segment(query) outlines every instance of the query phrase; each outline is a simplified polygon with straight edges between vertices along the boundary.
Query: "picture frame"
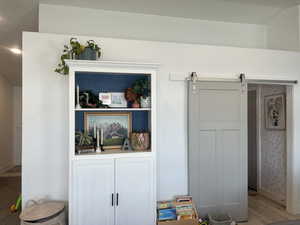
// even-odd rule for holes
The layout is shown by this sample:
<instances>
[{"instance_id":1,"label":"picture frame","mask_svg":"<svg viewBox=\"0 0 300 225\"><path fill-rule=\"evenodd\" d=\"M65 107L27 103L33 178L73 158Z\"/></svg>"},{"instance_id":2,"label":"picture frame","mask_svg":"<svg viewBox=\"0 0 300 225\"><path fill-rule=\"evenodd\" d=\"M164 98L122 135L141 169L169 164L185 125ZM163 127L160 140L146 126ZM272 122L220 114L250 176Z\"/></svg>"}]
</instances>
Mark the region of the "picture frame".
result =
<instances>
[{"instance_id":1,"label":"picture frame","mask_svg":"<svg viewBox=\"0 0 300 225\"><path fill-rule=\"evenodd\" d=\"M110 105L111 103L111 93L104 92L106 93L99 93L99 100L103 101L102 102L102 104L106 105Z\"/></svg>"},{"instance_id":2,"label":"picture frame","mask_svg":"<svg viewBox=\"0 0 300 225\"><path fill-rule=\"evenodd\" d=\"M110 93L111 95L111 104L108 105L112 108L127 108L127 102L125 98L125 93L123 92L114 92Z\"/></svg>"},{"instance_id":3,"label":"picture frame","mask_svg":"<svg viewBox=\"0 0 300 225\"><path fill-rule=\"evenodd\" d=\"M132 131L132 117L131 112L116 112L118 113L110 112L84 112L84 127L85 131L92 135L94 127L95 125L99 129L103 129L103 146L104 150L117 149L121 149L125 138L129 138Z\"/></svg>"},{"instance_id":4,"label":"picture frame","mask_svg":"<svg viewBox=\"0 0 300 225\"><path fill-rule=\"evenodd\" d=\"M273 95L265 96L264 101L264 107L265 113L264 111L265 117L265 123L266 129L275 130L285 130L286 128L286 109L285 94L275 94L277 95Z\"/></svg>"}]
</instances>

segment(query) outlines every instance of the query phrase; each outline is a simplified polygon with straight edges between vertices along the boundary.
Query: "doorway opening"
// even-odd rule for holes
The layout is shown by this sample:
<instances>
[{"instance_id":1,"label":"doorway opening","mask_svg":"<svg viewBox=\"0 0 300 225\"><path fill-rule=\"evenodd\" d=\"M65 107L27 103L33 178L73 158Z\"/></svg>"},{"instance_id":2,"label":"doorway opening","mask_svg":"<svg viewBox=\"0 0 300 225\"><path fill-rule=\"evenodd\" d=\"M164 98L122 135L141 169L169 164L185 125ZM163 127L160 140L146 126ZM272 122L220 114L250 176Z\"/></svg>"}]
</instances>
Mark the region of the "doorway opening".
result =
<instances>
[{"instance_id":1,"label":"doorway opening","mask_svg":"<svg viewBox=\"0 0 300 225\"><path fill-rule=\"evenodd\" d=\"M19 215L20 208L15 204L21 193L21 174L22 128L22 88L19 86L13 86L4 78L0 76L0 121L1 127L0 131L1 135L0 142L0 224L11 225L15 225L20 224ZM16 210L17 207L19 210Z\"/></svg>"},{"instance_id":2,"label":"doorway opening","mask_svg":"<svg viewBox=\"0 0 300 225\"><path fill-rule=\"evenodd\" d=\"M288 193L289 188L288 173L288 154L290 146L290 140L291 130L289 126L291 118L287 117L291 112L290 106L291 102L289 98L293 87L292 86L273 84L248 84L248 172L249 212L258 210L259 205L256 203L263 203L266 208L270 209L274 208L274 215L277 208L284 212L287 210L289 202ZM275 222L281 219L275 216L271 222ZM266 215L269 213L262 213Z\"/></svg>"}]
</instances>

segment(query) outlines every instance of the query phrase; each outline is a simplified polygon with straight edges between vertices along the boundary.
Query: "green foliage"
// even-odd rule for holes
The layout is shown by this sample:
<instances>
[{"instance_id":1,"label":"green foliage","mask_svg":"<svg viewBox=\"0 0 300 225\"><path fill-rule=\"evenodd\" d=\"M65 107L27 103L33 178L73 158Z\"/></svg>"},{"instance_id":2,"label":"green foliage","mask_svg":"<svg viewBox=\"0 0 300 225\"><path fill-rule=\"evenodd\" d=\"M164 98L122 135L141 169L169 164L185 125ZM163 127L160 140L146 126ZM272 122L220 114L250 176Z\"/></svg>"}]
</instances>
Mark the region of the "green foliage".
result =
<instances>
[{"instance_id":1,"label":"green foliage","mask_svg":"<svg viewBox=\"0 0 300 225\"><path fill-rule=\"evenodd\" d=\"M132 88L135 93L139 96L141 96L145 97L149 96L151 91L151 87L149 86L151 86L150 82L147 78L143 78L143 79L136 80L133 84Z\"/></svg>"},{"instance_id":2,"label":"green foliage","mask_svg":"<svg viewBox=\"0 0 300 225\"><path fill-rule=\"evenodd\" d=\"M122 145L124 141L124 138L116 138L112 139L105 139L103 144L106 146L107 146Z\"/></svg>"},{"instance_id":3,"label":"green foliage","mask_svg":"<svg viewBox=\"0 0 300 225\"><path fill-rule=\"evenodd\" d=\"M88 146L93 145L93 137L92 137L86 132L76 132L75 136L77 145L80 146Z\"/></svg>"},{"instance_id":4,"label":"green foliage","mask_svg":"<svg viewBox=\"0 0 300 225\"><path fill-rule=\"evenodd\" d=\"M79 98L80 104L82 108L109 108L108 106L103 104L101 100L98 99L100 98L96 95L90 90L82 90L84 91L80 91ZM89 102L87 104L87 98L85 94L88 94L89 97L88 98Z\"/></svg>"},{"instance_id":5,"label":"green foliage","mask_svg":"<svg viewBox=\"0 0 300 225\"><path fill-rule=\"evenodd\" d=\"M101 48L96 44L94 40L90 40L86 42L86 45L81 45L79 41L75 38L71 38L69 42L69 47L68 45L64 45L63 53L60 58L60 62L55 70L55 72L59 73L60 74L65 75L69 74L69 69L65 62L65 60L70 59L78 59L78 57L85 49L86 48L90 48L95 51L96 51L98 57L100 58L101 56Z\"/></svg>"},{"instance_id":6,"label":"green foliage","mask_svg":"<svg viewBox=\"0 0 300 225\"><path fill-rule=\"evenodd\" d=\"M94 40L89 40L88 42L87 40L87 44L86 48L89 48L95 51L96 51L98 58L102 57L101 56L101 48L96 44Z\"/></svg>"}]
</instances>

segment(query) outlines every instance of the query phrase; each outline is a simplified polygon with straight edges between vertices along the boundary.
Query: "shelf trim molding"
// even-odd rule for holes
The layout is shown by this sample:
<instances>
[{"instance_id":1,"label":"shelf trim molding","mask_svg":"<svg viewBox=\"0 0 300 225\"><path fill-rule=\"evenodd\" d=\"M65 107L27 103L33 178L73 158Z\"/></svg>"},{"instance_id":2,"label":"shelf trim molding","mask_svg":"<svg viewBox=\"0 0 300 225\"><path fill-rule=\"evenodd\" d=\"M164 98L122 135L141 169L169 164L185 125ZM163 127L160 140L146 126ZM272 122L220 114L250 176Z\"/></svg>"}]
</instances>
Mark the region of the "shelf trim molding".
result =
<instances>
[{"instance_id":1,"label":"shelf trim molding","mask_svg":"<svg viewBox=\"0 0 300 225\"><path fill-rule=\"evenodd\" d=\"M140 69L148 69L157 70L160 66L160 64L158 63L150 63L136 62L110 61L90 60L65 60L66 64L70 67L75 68L88 68L90 69L96 67L101 67L120 68Z\"/></svg>"}]
</instances>

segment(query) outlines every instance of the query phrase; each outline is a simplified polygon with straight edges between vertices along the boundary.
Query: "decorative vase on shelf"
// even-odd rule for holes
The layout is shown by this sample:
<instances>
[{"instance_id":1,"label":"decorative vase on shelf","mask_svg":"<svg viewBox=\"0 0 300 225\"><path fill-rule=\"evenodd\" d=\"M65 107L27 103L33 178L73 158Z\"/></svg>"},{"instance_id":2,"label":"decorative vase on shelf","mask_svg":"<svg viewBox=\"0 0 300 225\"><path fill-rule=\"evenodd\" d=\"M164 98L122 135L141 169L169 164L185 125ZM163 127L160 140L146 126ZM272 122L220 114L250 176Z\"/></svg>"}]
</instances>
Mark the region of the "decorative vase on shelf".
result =
<instances>
[{"instance_id":1,"label":"decorative vase on shelf","mask_svg":"<svg viewBox=\"0 0 300 225\"><path fill-rule=\"evenodd\" d=\"M145 151L150 149L150 133L148 132L133 132L131 135L131 145L133 149L133 150L140 151Z\"/></svg>"},{"instance_id":2,"label":"decorative vase on shelf","mask_svg":"<svg viewBox=\"0 0 300 225\"><path fill-rule=\"evenodd\" d=\"M143 96L140 98L141 108L150 108L151 106L151 97L150 96L144 97Z\"/></svg>"},{"instance_id":3,"label":"decorative vase on shelf","mask_svg":"<svg viewBox=\"0 0 300 225\"><path fill-rule=\"evenodd\" d=\"M140 108L140 103L136 100L132 103L131 107L134 108Z\"/></svg>"}]
</instances>

